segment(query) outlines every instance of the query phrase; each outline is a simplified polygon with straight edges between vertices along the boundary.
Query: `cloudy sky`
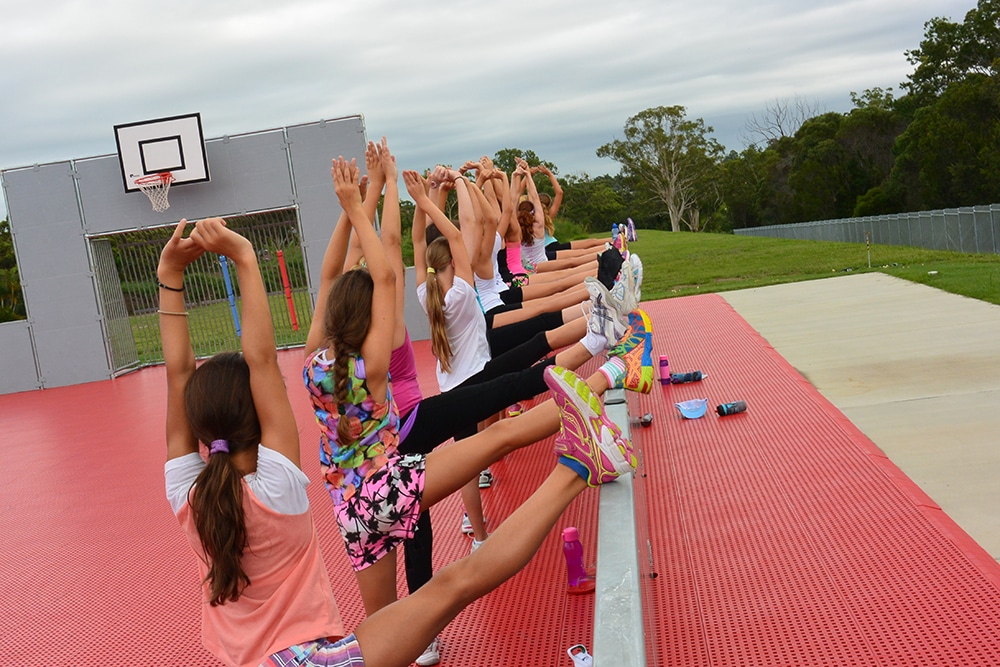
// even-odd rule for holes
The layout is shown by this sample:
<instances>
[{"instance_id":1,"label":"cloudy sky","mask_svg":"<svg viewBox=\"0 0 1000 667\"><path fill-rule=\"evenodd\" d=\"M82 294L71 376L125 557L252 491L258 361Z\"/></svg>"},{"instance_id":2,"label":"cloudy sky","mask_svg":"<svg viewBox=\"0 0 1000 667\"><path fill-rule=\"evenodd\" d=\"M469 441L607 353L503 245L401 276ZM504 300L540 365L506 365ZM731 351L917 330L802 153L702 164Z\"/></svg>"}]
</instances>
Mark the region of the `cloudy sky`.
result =
<instances>
[{"instance_id":1,"label":"cloudy sky","mask_svg":"<svg viewBox=\"0 0 1000 667\"><path fill-rule=\"evenodd\" d=\"M898 86L912 70L903 52L919 45L926 20L940 15L960 22L976 0L633 0L629 3L591 0L401 2L397 0L240 0L91 0L0 0L0 92L0 169L115 153L113 125L200 112L207 139L362 113L370 139L386 134L402 168L424 168L439 162L457 163L508 147L531 149L565 173L616 174L617 163L596 157L595 148L619 136L627 117L649 107L679 104L714 128L714 136L729 149L743 149L747 119L779 101L802 100L818 111L849 111L851 91Z\"/></svg>"}]
</instances>

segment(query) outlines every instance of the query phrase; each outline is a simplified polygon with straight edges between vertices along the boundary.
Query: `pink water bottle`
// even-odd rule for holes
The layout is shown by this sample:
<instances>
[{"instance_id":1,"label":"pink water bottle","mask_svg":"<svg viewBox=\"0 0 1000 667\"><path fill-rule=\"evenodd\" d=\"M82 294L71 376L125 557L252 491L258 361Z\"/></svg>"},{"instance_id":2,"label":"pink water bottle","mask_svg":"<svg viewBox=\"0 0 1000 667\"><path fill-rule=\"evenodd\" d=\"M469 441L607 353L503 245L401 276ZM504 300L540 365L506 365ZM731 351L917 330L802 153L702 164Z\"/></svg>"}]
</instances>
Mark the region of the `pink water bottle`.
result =
<instances>
[{"instance_id":1,"label":"pink water bottle","mask_svg":"<svg viewBox=\"0 0 1000 667\"><path fill-rule=\"evenodd\" d=\"M592 573L588 572L584 564L584 558L583 547L579 540L579 534L576 527L566 527L562 533L564 542L563 549L567 565L568 581L568 589L570 593L585 593L595 590L595 578Z\"/></svg>"}]
</instances>

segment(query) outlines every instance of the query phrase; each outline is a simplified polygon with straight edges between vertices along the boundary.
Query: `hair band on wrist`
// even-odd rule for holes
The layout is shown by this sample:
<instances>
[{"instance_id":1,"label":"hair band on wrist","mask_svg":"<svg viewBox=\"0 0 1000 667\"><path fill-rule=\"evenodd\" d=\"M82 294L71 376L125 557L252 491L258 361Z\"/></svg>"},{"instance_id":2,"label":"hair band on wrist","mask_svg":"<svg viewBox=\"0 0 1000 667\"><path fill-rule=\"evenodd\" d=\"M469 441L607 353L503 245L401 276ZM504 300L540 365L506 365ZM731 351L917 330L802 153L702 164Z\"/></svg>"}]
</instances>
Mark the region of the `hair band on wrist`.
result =
<instances>
[{"instance_id":1,"label":"hair band on wrist","mask_svg":"<svg viewBox=\"0 0 1000 667\"><path fill-rule=\"evenodd\" d=\"M165 315L169 315L182 316L187 317L189 313L186 311L171 311L157 310L157 313Z\"/></svg>"},{"instance_id":2,"label":"hair band on wrist","mask_svg":"<svg viewBox=\"0 0 1000 667\"><path fill-rule=\"evenodd\" d=\"M165 289L169 291L179 292L183 292L184 288L183 283L180 288L171 287L162 283L158 278L157 283L159 287Z\"/></svg>"},{"instance_id":3,"label":"hair band on wrist","mask_svg":"<svg viewBox=\"0 0 1000 667\"><path fill-rule=\"evenodd\" d=\"M210 446L209 455L212 455L220 452L224 453L229 454L229 444L227 440L223 439L219 439L212 441Z\"/></svg>"}]
</instances>

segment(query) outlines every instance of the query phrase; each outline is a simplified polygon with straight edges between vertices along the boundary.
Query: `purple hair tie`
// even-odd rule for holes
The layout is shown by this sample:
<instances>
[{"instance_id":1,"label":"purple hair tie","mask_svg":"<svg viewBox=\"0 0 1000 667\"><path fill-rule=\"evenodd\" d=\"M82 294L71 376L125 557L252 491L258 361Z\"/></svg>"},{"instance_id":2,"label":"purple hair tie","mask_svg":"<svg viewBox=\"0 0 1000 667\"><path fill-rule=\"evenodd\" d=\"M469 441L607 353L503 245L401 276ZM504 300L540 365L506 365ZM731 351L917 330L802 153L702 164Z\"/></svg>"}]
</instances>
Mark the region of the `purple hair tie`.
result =
<instances>
[{"instance_id":1,"label":"purple hair tie","mask_svg":"<svg viewBox=\"0 0 1000 667\"><path fill-rule=\"evenodd\" d=\"M219 439L212 441L210 446L209 455L215 454L221 452L228 454L229 452L229 444L227 440L223 439Z\"/></svg>"}]
</instances>

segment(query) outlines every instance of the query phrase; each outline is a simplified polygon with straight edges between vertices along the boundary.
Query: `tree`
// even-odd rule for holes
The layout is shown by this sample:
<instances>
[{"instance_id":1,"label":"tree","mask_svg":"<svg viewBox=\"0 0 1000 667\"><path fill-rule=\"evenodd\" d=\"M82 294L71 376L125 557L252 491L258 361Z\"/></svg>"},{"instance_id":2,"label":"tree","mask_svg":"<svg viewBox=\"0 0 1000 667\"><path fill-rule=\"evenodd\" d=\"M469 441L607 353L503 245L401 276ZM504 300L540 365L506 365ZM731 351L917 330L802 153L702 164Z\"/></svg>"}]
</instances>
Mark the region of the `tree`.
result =
<instances>
[{"instance_id":1,"label":"tree","mask_svg":"<svg viewBox=\"0 0 1000 667\"><path fill-rule=\"evenodd\" d=\"M12 236L8 219L3 219L0 223L0 322L8 321L25 318L26 314L13 245Z\"/></svg>"},{"instance_id":2,"label":"tree","mask_svg":"<svg viewBox=\"0 0 1000 667\"><path fill-rule=\"evenodd\" d=\"M907 59L916 69L901 86L915 97L921 106L928 104L941 95L953 84L963 81L968 75L977 74L989 76L996 75L1000 66L1000 0L979 0L977 7L967 12L964 22L956 23L942 17L934 18L925 23L924 38L919 47L906 52Z\"/></svg>"},{"instance_id":3,"label":"tree","mask_svg":"<svg viewBox=\"0 0 1000 667\"><path fill-rule=\"evenodd\" d=\"M901 203L908 210L933 209L993 203L1000 199L1000 78L974 74L957 83L952 83L934 103L918 110L912 122L898 139L897 146L898 155L890 178L893 192L902 192Z\"/></svg>"},{"instance_id":4,"label":"tree","mask_svg":"<svg viewBox=\"0 0 1000 667\"><path fill-rule=\"evenodd\" d=\"M682 106L662 106L644 110L626 121L623 137L597 148L598 157L610 157L621 164L624 176L635 179L640 188L645 190L651 198L666 206L672 231L680 231L682 225L694 231L699 231L701 207L719 202L714 192L716 171L724 151L723 146L710 135L714 130L700 118L692 120L686 118L686 109Z\"/></svg>"},{"instance_id":5,"label":"tree","mask_svg":"<svg viewBox=\"0 0 1000 667\"><path fill-rule=\"evenodd\" d=\"M761 147L767 147L782 138L793 136L805 121L816 115L819 110L819 105L808 101L797 95L792 98L776 99L769 103L762 112L752 114L745 126L746 144Z\"/></svg>"}]
</instances>

